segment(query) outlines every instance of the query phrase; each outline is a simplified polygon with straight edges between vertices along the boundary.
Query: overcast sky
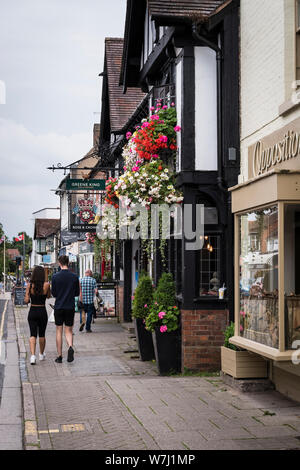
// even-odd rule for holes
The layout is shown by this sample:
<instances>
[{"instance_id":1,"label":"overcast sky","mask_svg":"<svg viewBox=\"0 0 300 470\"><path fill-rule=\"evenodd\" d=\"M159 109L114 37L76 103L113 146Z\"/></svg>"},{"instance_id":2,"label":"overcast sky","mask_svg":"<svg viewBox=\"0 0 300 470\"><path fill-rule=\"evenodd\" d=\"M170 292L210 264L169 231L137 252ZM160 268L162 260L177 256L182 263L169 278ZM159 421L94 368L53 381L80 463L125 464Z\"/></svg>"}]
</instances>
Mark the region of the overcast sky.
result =
<instances>
[{"instance_id":1,"label":"overcast sky","mask_svg":"<svg viewBox=\"0 0 300 470\"><path fill-rule=\"evenodd\" d=\"M98 75L103 69L105 37L123 37L126 5L126 0L0 0L0 205L0 220L7 235L11 238L24 229L32 236L33 232L32 213L45 207L59 207L59 199L50 189L56 188L64 172L51 172L45 168L59 162L67 164L77 160L86 154L92 146L92 132L94 122L99 122L100 102L102 79ZM6 89L5 104L3 97L3 83Z\"/></svg>"}]
</instances>

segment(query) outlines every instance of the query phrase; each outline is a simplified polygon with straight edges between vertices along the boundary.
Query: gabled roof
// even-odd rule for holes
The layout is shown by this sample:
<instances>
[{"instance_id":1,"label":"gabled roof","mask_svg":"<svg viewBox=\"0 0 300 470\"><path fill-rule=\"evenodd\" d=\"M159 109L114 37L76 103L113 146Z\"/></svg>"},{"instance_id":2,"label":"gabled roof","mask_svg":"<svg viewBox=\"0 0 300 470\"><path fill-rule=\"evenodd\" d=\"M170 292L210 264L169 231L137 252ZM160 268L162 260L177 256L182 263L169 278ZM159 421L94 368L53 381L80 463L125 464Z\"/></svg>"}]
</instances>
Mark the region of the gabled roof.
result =
<instances>
[{"instance_id":1,"label":"gabled roof","mask_svg":"<svg viewBox=\"0 0 300 470\"><path fill-rule=\"evenodd\" d=\"M17 257L20 257L20 253L18 249L7 249L6 252L10 259L13 260Z\"/></svg>"},{"instance_id":2,"label":"gabled roof","mask_svg":"<svg viewBox=\"0 0 300 470\"><path fill-rule=\"evenodd\" d=\"M123 87L119 85L122 60L124 39L120 38L105 38L105 65L104 69L106 73L104 77L107 81L108 90L109 110L110 128L111 132L116 132L122 130L124 126L144 97L145 95L140 88L128 88L125 94L123 92Z\"/></svg>"},{"instance_id":3,"label":"gabled roof","mask_svg":"<svg viewBox=\"0 0 300 470\"><path fill-rule=\"evenodd\" d=\"M231 3L231 0L148 0L149 13L152 17L153 20L163 23L163 19L170 18L174 20L185 19L192 17L199 17L204 19L210 17L212 14L216 14L220 9L230 3Z\"/></svg>"},{"instance_id":4,"label":"gabled roof","mask_svg":"<svg viewBox=\"0 0 300 470\"><path fill-rule=\"evenodd\" d=\"M144 37L144 24L146 7L148 9L149 15L153 21L159 26L174 26L183 25L188 29L194 23L200 23L209 22L214 19L220 22L222 15L221 11L225 9L229 5L238 5L239 0L127 0L127 6L124 39L124 50L122 64L120 83L122 83L125 89L131 86L135 86L138 81L140 70L140 60Z\"/></svg>"},{"instance_id":5,"label":"gabled roof","mask_svg":"<svg viewBox=\"0 0 300 470\"><path fill-rule=\"evenodd\" d=\"M39 238L46 238L56 233L60 228L60 219L35 219L34 239Z\"/></svg>"}]
</instances>

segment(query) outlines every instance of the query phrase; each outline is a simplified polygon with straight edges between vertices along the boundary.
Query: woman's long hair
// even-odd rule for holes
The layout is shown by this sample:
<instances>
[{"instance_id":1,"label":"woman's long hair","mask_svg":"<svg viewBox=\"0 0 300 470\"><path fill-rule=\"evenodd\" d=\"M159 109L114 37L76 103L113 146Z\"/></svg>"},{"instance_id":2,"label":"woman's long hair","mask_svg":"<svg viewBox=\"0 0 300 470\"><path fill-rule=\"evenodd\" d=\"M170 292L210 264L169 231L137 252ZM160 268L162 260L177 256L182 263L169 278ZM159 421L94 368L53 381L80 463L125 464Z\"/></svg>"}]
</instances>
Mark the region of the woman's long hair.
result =
<instances>
[{"instance_id":1,"label":"woman's long hair","mask_svg":"<svg viewBox=\"0 0 300 470\"><path fill-rule=\"evenodd\" d=\"M31 292L31 287L33 284L33 291L35 295L42 295L43 293L43 288L45 280L45 271L43 267L41 266L35 266L33 270L31 277L30 284L30 290Z\"/></svg>"}]
</instances>

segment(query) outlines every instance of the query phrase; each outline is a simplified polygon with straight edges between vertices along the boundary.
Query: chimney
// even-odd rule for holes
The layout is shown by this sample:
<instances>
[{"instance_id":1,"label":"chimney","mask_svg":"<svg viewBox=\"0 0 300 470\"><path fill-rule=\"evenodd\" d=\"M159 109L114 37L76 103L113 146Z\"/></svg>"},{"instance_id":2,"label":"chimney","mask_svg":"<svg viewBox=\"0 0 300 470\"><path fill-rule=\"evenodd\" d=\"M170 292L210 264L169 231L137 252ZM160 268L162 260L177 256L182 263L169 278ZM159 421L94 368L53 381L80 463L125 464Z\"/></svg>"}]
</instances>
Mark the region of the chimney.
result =
<instances>
[{"instance_id":1,"label":"chimney","mask_svg":"<svg viewBox=\"0 0 300 470\"><path fill-rule=\"evenodd\" d=\"M93 130L93 145L94 147L97 146L98 142L99 142L100 132L100 124L96 124L95 122Z\"/></svg>"}]
</instances>

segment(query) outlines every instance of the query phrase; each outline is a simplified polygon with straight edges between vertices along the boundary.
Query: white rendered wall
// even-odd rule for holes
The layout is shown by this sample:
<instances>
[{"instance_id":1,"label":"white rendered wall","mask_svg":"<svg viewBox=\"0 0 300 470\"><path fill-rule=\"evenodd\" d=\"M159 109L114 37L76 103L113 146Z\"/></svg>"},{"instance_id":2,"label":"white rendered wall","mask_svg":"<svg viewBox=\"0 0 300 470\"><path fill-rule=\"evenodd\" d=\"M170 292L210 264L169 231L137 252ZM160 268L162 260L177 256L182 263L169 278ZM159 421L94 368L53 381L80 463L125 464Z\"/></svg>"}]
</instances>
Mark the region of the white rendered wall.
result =
<instances>
[{"instance_id":1,"label":"white rendered wall","mask_svg":"<svg viewBox=\"0 0 300 470\"><path fill-rule=\"evenodd\" d=\"M282 104L289 100L292 94L292 84L295 79L295 0L241 0L240 11L240 83L241 89L240 93L241 117L241 172L240 183L248 179L248 148L259 140L281 128L299 116L299 110L292 111L284 116L280 115L279 108Z\"/></svg>"},{"instance_id":2,"label":"white rendered wall","mask_svg":"<svg viewBox=\"0 0 300 470\"><path fill-rule=\"evenodd\" d=\"M195 47L195 119L195 170L202 171L215 171L218 169L217 154L217 79L216 53L208 47Z\"/></svg>"},{"instance_id":3,"label":"white rendered wall","mask_svg":"<svg viewBox=\"0 0 300 470\"><path fill-rule=\"evenodd\" d=\"M176 107L177 119L177 123L181 128L182 118L182 60L180 60L176 65ZM179 171L181 170L181 132L177 132L177 144L178 148L177 161L176 170Z\"/></svg>"}]
</instances>

